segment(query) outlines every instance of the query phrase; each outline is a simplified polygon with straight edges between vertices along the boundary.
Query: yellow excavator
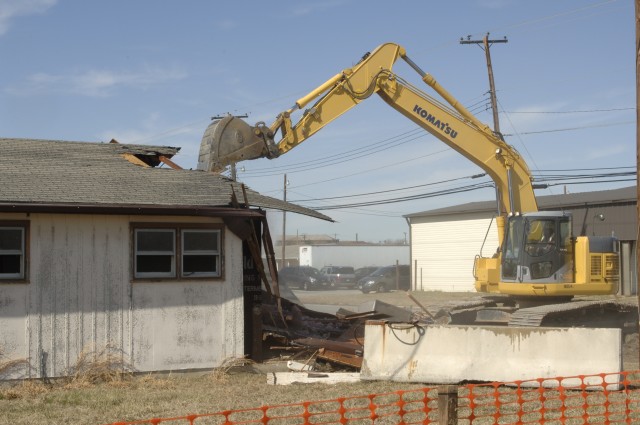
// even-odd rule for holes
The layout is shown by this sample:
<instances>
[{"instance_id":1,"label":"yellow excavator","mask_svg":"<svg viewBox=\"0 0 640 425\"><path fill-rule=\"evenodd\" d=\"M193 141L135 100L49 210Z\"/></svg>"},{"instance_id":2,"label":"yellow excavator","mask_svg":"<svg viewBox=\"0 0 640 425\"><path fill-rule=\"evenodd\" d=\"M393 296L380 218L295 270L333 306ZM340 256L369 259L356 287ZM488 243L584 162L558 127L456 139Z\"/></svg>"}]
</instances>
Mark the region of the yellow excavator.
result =
<instances>
[{"instance_id":1,"label":"yellow excavator","mask_svg":"<svg viewBox=\"0 0 640 425\"><path fill-rule=\"evenodd\" d=\"M539 305L537 310L513 319L511 324L539 325L545 317L563 310L579 310L590 306L601 309L609 306L603 301L578 306L574 302L559 308L559 301L567 301L577 295L608 295L617 293L619 282L619 256L615 237L572 236L571 214L564 212L538 211L530 170L520 154L488 126L477 119L430 75L422 70L408 57L404 48L395 43L387 43L366 54L355 66L343 70L300 99L290 108L279 114L269 127L263 121L252 127L240 118L228 116L211 124L206 130L201 144L198 169L219 172L232 163L259 158L276 158L302 143L344 113L375 94L406 117L483 169L495 182L497 197L497 222L499 249L490 257L476 256L474 264L475 288L480 293L508 295L523 306ZM397 59L403 59L442 100L437 99L414 86L391 70ZM292 123L292 114L303 109L300 119Z\"/></svg>"}]
</instances>

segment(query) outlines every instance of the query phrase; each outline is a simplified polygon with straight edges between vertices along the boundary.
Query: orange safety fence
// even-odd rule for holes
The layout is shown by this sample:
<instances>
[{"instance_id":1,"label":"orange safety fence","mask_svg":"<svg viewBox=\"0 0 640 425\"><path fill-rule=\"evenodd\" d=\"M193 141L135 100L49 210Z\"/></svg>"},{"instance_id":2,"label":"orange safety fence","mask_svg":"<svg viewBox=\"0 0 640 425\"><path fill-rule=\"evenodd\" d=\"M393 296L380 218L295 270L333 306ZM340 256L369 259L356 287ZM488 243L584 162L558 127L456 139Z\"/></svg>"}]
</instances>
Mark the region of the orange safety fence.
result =
<instances>
[{"instance_id":1,"label":"orange safety fence","mask_svg":"<svg viewBox=\"0 0 640 425\"><path fill-rule=\"evenodd\" d=\"M344 397L331 400L301 402L297 403L183 416L114 423L112 425L279 425L297 425L350 424L354 425L395 424L438 424L443 417L449 422L463 425L514 424L590 424L595 423L608 425L621 424L640 424L640 371L581 376L548 378L498 383L432 387L363 396ZM446 418L444 410L448 411L453 417Z\"/></svg>"}]
</instances>

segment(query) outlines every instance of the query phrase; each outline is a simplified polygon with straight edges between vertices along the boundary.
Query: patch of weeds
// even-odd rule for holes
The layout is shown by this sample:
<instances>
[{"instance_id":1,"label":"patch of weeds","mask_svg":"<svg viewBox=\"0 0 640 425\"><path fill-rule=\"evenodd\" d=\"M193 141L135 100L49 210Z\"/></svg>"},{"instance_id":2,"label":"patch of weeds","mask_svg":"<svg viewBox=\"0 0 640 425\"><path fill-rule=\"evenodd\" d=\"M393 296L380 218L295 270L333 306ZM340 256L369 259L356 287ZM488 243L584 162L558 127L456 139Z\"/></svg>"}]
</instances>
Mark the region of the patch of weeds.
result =
<instances>
[{"instance_id":1,"label":"patch of weeds","mask_svg":"<svg viewBox=\"0 0 640 425\"><path fill-rule=\"evenodd\" d=\"M0 346L0 379L4 375L6 375L20 368L29 368L29 363L27 359L7 359L4 350L4 348Z\"/></svg>"},{"instance_id":2,"label":"patch of weeds","mask_svg":"<svg viewBox=\"0 0 640 425\"><path fill-rule=\"evenodd\" d=\"M226 358L219 367L213 369L213 370L209 375L211 379L217 382L227 382L232 371L234 369L242 368L248 365L255 364L255 362L249 359L245 358Z\"/></svg>"},{"instance_id":3,"label":"patch of weeds","mask_svg":"<svg viewBox=\"0 0 640 425\"><path fill-rule=\"evenodd\" d=\"M9 400L32 398L48 392L50 388L41 382L33 380L25 380L18 384L2 390L0 393L0 399Z\"/></svg>"},{"instance_id":4,"label":"patch of weeds","mask_svg":"<svg viewBox=\"0 0 640 425\"><path fill-rule=\"evenodd\" d=\"M134 368L124 359L124 355L121 351L109 346L106 346L100 349L84 349L79 355L75 365L67 372L66 388L82 388L94 385L100 383L112 383L121 382L131 377Z\"/></svg>"}]
</instances>

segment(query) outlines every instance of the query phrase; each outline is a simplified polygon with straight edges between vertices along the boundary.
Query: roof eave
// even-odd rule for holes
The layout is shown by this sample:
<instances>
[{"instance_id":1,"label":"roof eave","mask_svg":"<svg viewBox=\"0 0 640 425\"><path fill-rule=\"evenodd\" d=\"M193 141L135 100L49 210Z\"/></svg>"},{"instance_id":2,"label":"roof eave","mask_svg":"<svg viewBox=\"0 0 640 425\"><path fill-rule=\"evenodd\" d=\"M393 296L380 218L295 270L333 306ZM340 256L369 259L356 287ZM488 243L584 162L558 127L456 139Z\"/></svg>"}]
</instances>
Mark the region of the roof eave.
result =
<instances>
[{"instance_id":1,"label":"roof eave","mask_svg":"<svg viewBox=\"0 0 640 425\"><path fill-rule=\"evenodd\" d=\"M260 209L237 208L214 206L170 205L116 205L94 204L34 203L0 203L0 212L37 213L80 214L99 214L122 215L156 215L221 217L242 216L246 217L253 216L262 216L266 213Z\"/></svg>"}]
</instances>

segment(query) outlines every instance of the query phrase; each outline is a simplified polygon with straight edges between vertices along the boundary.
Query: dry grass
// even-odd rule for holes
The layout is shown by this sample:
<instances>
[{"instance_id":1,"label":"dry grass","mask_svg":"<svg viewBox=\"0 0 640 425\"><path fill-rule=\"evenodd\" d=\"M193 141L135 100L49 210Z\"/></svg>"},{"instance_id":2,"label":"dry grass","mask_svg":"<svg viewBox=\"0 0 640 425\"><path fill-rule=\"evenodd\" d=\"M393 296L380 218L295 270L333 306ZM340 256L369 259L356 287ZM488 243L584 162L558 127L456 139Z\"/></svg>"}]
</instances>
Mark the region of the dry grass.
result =
<instances>
[{"instance_id":1,"label":"dry grass","mask_svg":"<svg viewBox=\"0 0 640 425\"><path fill-rule=\"evenodd\" d=\"M110 346L106 346L99 349L93 347L89 349L84 349L80 354L74 366L67 372L66 385L72 387L82 387L99 383L113 383L120 382L132 376L133 368L124 358L124 354L121 351Z\"/></svg>"},{"instance_id":2,"label":"dry grass","mask_svg":"<svg viewBox=\"0 0 640 425\"><path fill-rule=\"evenodd\" d=\"M230 372L234 369L239 368L243 368L246 366L255 364L255 362L249 359L245 358L228 358L223 361L222 365L212 371L209 375L213 381L220 382L227 382L230 378Z\"/></svg>"},{"instance_id":3,"label":"dry grass","mask_svg":"<svg viewBox=\"0 0 640 425\"><path fill-rule=\"evenodd\" d=\"M0 346L0 378L9 374L15 371L20 368L29 368L29 363L27 359L6 359L3 347Z\"/></svg>"},{"instance_id":4,"label":"dry grass","mask_svg":"<svg viewBox=\"0 0 640 425\"><path fill-rule=\"evenodd\" d=\"M268 405L279 405L311 400L327 400L345 396L385 393L401 389L420 388L424 385L386 382L365 382L354 384L317 384L282 386L268 385L266 373L259 373L252 369L252 362L245 359L228 359L224 365L209 373L202 374L138 375L125 374L119 379L96 381L90 372L91 379L79 378L56 382L49 386L36 382L25 382L3 392L0 398L0 425L22 425L38 423L62 423L70 425L111 423L117 421L180 416L227 410L252 408Z\"/></svg>"}]
</instances>

